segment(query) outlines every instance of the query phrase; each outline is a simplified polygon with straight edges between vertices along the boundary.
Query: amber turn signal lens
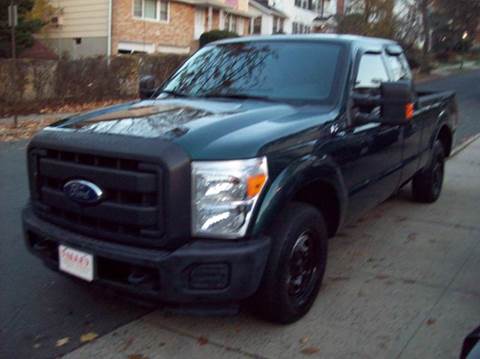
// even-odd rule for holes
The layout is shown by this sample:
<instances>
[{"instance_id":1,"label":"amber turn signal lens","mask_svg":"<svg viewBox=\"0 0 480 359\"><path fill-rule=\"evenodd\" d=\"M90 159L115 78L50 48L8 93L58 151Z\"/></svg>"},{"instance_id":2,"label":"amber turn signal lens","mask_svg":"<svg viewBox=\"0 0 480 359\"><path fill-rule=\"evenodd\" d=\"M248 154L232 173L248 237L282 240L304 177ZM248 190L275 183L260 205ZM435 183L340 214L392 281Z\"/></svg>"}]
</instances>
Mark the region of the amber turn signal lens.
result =
<instances>
[{"instance_id":1,"label":"amber turn signal lens","mask_svg":"<svg viewBox=\"0 0 480 359\"><path fill-rule=\"evenodd\" d=\"M414 104L412 103L410 103L406 105L406 119L409 120L413 119L414 115Z\"/></svg>"},{"instance_id":2,"label":"amber turn signal lens","mask_svg":"<svg viewBox=\"0 0 480 359\"><path fill-rule=\"evenodd\" d=\"M257 195L262 189L267 177L266 176L265 174L257 174L259 175L250 176L247 180L247 194L248 198L251 198Z\"/></svg>"}]
</instances>

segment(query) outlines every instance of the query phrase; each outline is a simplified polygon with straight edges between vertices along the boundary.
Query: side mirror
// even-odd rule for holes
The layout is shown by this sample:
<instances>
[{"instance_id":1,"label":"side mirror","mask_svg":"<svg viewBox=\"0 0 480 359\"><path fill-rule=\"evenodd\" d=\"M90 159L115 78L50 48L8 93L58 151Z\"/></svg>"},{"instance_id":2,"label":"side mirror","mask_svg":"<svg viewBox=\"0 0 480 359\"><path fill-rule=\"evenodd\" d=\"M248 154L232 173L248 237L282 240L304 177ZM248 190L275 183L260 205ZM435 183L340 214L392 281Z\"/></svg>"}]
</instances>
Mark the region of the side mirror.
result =
<instances>
[{"instance_id":1,"label":"side mirror","mask_svg":"<svg viewBox=\"0 0 480 359\"><path fill-rule=\"evenodd\" d=\"M382 100L381 121L383 123L394 125L402 124L412 119L414 114L414 94L411 81L399 81L397 82L384 82L381 86L381 96Z\"/></svg>"},{"instance_id":2,"label":"side mirror","mask_svg":"<svg viewBox=\"0 0 480 359\"><path fill-rule=\"evenodd\" d=\"M356 107L367 109L381 108L381 112L355 112L355 121L358 123L370 123L374 122L392 125L397 125L405 123L413 118L414 112L414 93L411 81L399 81L397 82L383 82L380 87L379 95L353 93L353 102Z\"/></svg>"},{"instance_id":3,"label":"side mirror","mask_svg":"<svg viewBox=\"0 0 480 359\"><path fill-rule=\"evenodd\" d=\"M147 99L151 98L154 94L156 90L156 80L154 76L145 76L140 79L139 86L139 95L140 99Z\"/></svg>"}]
</instances>

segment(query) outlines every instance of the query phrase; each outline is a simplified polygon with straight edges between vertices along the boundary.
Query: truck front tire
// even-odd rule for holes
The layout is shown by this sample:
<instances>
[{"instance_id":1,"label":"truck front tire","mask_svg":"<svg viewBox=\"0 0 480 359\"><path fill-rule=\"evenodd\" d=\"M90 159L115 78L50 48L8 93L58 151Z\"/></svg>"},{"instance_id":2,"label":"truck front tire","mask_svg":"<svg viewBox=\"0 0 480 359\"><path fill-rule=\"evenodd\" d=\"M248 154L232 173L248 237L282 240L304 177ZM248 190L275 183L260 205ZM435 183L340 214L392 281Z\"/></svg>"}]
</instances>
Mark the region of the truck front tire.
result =
<instances>
[{"instance_id":1,"label":"truck front tire","mask_svg":"<svg viewBox=\"0 0 480 359\"><path fill-rule=\"evenodd\" d=\"M312 306L317 295L324 275L327 257L328 241L327 230L323 216L315 207L301 203L290 203L281 213L271 227L272 248L259 291L253 299L252 303L257 314L266 319L273 322L286 324L294 322L304 316Z\"/></svg>"},{"instance_id":2,"label":"truck front tire","mask_svg":"<svg viewBox=\"0 0 480 359\"><path fill-rule=\"evenodd\" d=\"M433 203L439 198L443 185L444 176L445 154L445 150L441 142L437 140L434 145L432 152L432 160L429 166L414 176L412 183L412 193L415 201L425 203Z\"/></svg>"}]
</instances>

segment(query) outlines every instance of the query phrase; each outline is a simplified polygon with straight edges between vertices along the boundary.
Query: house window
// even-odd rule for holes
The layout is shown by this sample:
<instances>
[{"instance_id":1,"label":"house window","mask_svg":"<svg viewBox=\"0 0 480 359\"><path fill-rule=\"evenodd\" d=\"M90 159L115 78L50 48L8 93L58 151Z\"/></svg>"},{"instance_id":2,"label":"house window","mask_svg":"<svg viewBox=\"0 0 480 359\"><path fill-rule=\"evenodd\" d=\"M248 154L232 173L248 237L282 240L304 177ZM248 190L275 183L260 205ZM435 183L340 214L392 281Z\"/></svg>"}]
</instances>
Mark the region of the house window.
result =
<instances>
[{"instance_id":1,"label":"house window","mask_svg":"<svg viewBox=\"0 0 480 359\"><path fill-rule=\"evenodd\" d=\"M134 4L133 11L134 17L142 19L152 20L157 21L168 21L168 1L164 0L134 0Z\"/></svg>"},{"instance_id":2,"label":"house window","mask_svg":"<svg viewBox=\"0 0 480 359\"><path fill-rule=\"evenodd\" d=\"M230 14L226 14L224 20L224 30L229 30L230 28L231 16Z\"/></svg>"},{"instance_id":3,"label":"house window","mask_svg":"<svg viewBox=\"0 0 480 359\"><path fill-rule=\"evenodd\" d=\"M253 20L253 34L261 34L262 18L260 15Z\"/></svg>"},{"instance_id":4,"label":"house window","mask_svg":"<svg viewBox=\"0 0 480 359\"><path fill-rule=\"evenodd\" d=\"M236 16L232 14L227 14L225 15L224 24L224 30L230 31L233 32L239 32L237 22L238 21Z\"/></svg>"},{"instance_id":5,"label":"house window","mask_svg":"<svg viewBox=\"0 0 480 359\"><path fill-rule=\"evenodd\" d=\"M283 33L283 19L282 19L279 17L274 17L273 20L273 29L272 33L275 34L279 33Z\"/></svg>"},{"instance_id":6,"label":"house window","mask_svg":"<svg viewBox=\"0 0 480 359\"><path fill-rule=\"evenodd\" d=\"M130 42L120 41L118 44L118 48L117 50L119 54L150 54L155 52L155 45L150 43L146 43Z\"/></svg>"},{"instance_id":7,"label":"house window","mask_svg":"<svg viewBox=\"0 0 480 359\"><path fill-rule=\"evenodd\" d=\"M295 6L298 7L305 9L312 9L313 5L311 4L313 4L311 0L295 0Z\"/></svg>"},{"instance_id":8,"label":"house window","mask_svg":"<svg viewBox=\"0 0 480 359\"><path fill-rule=\"evenodd\" d=\"M292 33L295 34L306 34L311 32L311 27L300 23L294 22L292 24Z\"/></svg>"}]
</instances>

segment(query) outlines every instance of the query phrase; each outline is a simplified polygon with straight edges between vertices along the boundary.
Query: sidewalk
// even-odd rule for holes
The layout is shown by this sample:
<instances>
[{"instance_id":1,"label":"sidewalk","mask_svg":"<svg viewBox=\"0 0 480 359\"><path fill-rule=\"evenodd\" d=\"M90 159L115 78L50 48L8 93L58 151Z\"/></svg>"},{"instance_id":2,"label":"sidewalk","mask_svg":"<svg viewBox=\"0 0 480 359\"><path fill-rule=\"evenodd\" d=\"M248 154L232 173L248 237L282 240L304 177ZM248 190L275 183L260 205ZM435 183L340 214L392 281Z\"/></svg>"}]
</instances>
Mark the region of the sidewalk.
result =
<instances>
[{"instance_id":1,"label":"sidewalk","mask_svg":"<svg viewBox=\"0 0 480 359\"><path fill-rule=\"evenodd\" d=\"M311 312L301 322L288 326L276 326L258 320L246 314L231 318L200 318L181 316L166 316L159 311L150 314L88 344L67 355L68 359L95 357L110 358L280 358L308 357L333 358L458 358L464 337L480 324L480 212L480 139L447 162L447 176L442 198L435 205L423 205L411 202L408 187L395 198L381 205L355 224L346 228L331 242L328 268L323 288Z\"/></svg>"},{"instance_id":2,"label":"sidewalk","mask_svg":"<svg viewBox=\"0 0 480 359\"><path fill-rule=\"evenodd\" d=\"M480 63L477 61L464 61L463 66L463 68L461 64L462 63L447 64L443 64L437 68L432 71L433 76L434 75L443 76L448 76L455 73L469 71L478 69L480 67Z\"/></svg>"}]
</instances>

